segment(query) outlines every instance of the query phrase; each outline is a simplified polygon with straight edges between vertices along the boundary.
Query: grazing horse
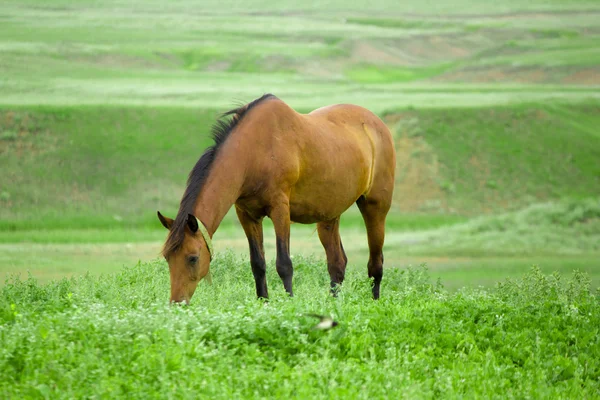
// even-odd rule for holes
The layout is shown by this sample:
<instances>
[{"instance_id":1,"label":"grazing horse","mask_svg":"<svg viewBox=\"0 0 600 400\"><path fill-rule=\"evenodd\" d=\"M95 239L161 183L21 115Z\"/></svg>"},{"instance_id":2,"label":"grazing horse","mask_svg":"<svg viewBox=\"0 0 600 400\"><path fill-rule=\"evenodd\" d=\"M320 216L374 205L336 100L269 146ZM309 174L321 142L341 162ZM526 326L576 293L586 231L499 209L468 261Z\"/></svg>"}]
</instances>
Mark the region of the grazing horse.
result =
<instances>
[{"instance_id":1,"label":"grazing horse","mask_svg":"<svg viewBox=\"0 0 600 400\"><path fill-rule=\"evenodd\" d=\"M354 203L358 205L366 226L369 248L368 275L373 279L372 296L378 300L383 272L383 252L385 220L391 205L395 171L395 148L390 131L378 117L362 107L344 104L324 107L307 114L300 114L276 97L268 94L244 106L224 113L212 129L215 144L205 151L192 170L175 221L158 213L158 219L170 231L162 252L169 264L171 287L171 302L189 302L200 280L208 275L212 254L211 238L233 204L248 240L251 264L258 298L268 298L262 222L266 215L272 220L276 236L276 268L287 292L292 296L293 265L290 256L290 223L295 222L306 224L317 223L318 235L326 253L332 291L344 280L347 259L339 234L340 215Z\"/></svg>"}]
</instances>

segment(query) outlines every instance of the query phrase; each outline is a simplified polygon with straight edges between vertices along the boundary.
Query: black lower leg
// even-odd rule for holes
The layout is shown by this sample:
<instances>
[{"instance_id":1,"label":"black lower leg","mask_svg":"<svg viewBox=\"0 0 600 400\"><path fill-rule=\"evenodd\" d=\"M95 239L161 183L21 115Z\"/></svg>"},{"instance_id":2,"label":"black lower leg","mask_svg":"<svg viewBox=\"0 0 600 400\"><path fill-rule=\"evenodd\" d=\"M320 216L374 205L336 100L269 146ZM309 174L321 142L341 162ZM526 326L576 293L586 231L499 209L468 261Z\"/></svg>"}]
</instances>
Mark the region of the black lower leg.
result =
<instances>
[{"instance_id":1,"label":"black lower leg","mask_svg":"<svg viewBox=\"0 0 600 400\"><path fill-rule=\"evenodd\" d=\"M319 235L319 238L325 250L327 258L327 265L330 278L330 284L331 292L334 297L337 296L340 287L344 280L347 262L347 258L344 251L339 233L339 218L329 221L320 222L317 227Z\"/></svg>"},{"instance_id":2,"label":"black lower leg","mask_svg":"<svg viewBox=\"0 0 600 400\"><path fill-rule=\"evenodd\" d=\"M368 198L362 197L356 202L364 219L367 232L370 255L368 265L368 276L373 279L373 286L372 290L374 299L378 299L380 295L380 286L383 274L383 249L385 233L385 218L390 207L390 199L384 199L381 202L374 198Z\"/></svg>"},{"instance_id":3,"label":"black lower leg","mask_svg":"<svg viewBox=\"0 0 600 400\"><path fill-rule=\"evenodd\" d=\"M340 265L333 266L329 265L328 267L330 274L331 281L330 282L331 292L334 297L337 297L337 294L342 284L344 279L344 275L343 270Z\"/></svg>"},{"instance_id":4,"label":"black lower leg","mask_svg":"<svg viewBox=\"0 0 600 400\"><path fill-rule=\"evenodd\" d=\"M266 265L263 253L258 244L254 240L250 239L249 241L251 266L256 286L256 292L258 298L268 298L268 294L266 278Z\"/></svg>"},{"instance_id":5,"label":"black lower leg","mask_svg":"<svg viewBox=\"0 0 600 400\"><path fill-rule=\"evenodd\" d=\"M340 287L344 281L345 275L345 271L347 262L344 257L339 257L328 260L328 269L331 279L330 283L332 296L336 297ZM341 251L338 255L342 255Z\"/></svg>"},{"instance_id":6,"label":"black lower leg","mask_svg":"<svg viewBox=\"0 0 600 400\"><path fill-rule=\"evenodd\" d=\"M279 238L277 238L277 253L276 268L279 275L282 280L285 289L291 297L293 294L292 285L293 271L293 267L291 259L289 253L289 247L287 241Z\"/></svg>"},{"instance_id":7,"label":"black lower leg","mask_svg":"<svg viewBox=\"0 0 600 400\"><path fill-rule=\"evenodd\" d=\"M382 280L383 272L383 258L381 254L376 257L371 257L368 264L368 274L370 278L373 278L373 285L372 289L373 297L376 301L380 295L380 285Z\"/></svg>"}]
</instances>

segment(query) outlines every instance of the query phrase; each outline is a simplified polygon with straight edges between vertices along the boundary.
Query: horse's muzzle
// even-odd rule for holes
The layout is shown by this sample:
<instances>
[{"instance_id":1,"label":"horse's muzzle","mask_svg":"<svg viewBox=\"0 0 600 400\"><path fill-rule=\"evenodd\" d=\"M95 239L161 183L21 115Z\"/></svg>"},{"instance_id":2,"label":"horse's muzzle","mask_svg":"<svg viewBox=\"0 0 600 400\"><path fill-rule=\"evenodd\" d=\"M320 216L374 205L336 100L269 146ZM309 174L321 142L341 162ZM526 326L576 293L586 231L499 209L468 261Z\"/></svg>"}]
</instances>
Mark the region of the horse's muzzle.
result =
<instances>
[{"instance_id":1,"label":"horse's muzzle","mask_svg":"<svg viewBox=\"0 0 600 400\"><path fill-rule=\"evenodd\" d=\"M170 302L171 305L184 306L188 306L190 302L190 300L188 299L181 299L177 300L171 299Z\"/></svg>"}]
</instances>

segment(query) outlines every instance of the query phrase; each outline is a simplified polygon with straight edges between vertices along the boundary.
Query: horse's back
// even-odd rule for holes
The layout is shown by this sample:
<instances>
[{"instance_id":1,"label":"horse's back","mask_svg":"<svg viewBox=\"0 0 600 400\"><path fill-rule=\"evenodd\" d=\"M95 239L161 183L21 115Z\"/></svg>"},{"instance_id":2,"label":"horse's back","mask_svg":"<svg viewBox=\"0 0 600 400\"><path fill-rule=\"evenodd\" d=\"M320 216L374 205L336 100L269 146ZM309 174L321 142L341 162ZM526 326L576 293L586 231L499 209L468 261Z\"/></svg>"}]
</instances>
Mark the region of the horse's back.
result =
<instances>
[{"instance_id":1,"label":"horse's back","mask_svg":"<svg viewBox=\"0 0 600 400\"><path fill-rule=\"evenodd\" d=\"M317 121L327 121L341 131L353 131L358 132L362 135L366 134L370 136L377 148L377 153L383 153L382 156L386 155L391 156L386 150L394 150L393 139L390 131L383 121L375 114L369 110L360 106L349 104L337 104L320 108L308 114L307 117L313 118Z\"/></svg>"},{"instance_id":2,"label":"horse's back","mask_svg":"<svg viewBox=\"0 0 600 400\"><path fill-rule=\"evenodd\" d=\"M379 117L367 109L356 105L346 104L339 104L320 108L308 114L307 118L312 118L326 125L333 126L338 135L352 135L363 138L362 147L371 151L370 179L364 195L385 203L390 203L394 187L396 157L393 137L389 129ZM369 146L364 146L366 137Z\"/></svg>"}]
</instances>

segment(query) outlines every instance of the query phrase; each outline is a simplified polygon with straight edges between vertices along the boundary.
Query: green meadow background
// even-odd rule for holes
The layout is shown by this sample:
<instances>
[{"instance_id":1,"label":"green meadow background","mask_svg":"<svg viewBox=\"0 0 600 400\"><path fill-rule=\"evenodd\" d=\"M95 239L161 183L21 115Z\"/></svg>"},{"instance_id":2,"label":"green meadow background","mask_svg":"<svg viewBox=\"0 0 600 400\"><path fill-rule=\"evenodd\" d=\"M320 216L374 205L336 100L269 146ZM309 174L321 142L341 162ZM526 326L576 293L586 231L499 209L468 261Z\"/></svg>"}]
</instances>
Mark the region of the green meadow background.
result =
<instances>
[{"instance_id":1,"label":"green meadow background","mask_svg":"<svg viewBox=\"0 0 600 400\"><path fill-rule=\"evenodd\" d=\"M271 92L302 112L340 102L360 104L379 114L394 132L398 154L395 199L387 227L386 267L398 268L425 263L451 287L494 284L500 278L520 275L534 264L546 271L586 270L597 286L600 273L600 73L600 9L594 1L477 2L464 0L396 2L277 2L51 1L4 1L0 11L0 277L30 273L42 281L74 274L113 272L125 265L157 258L165 234L155 216L157 210L174 217L190 169L210 141L208 132L218 113ZM366 268L366 238L360 217L354 206L342 218L342 237L350 253L350 268ZM242 230L231 214L215 236L216 249L247 253ZM294 226L292 252L324 256L313 227ZM267 228L267 257L275 256L272 231Z\"/></svg>"},{"instance_id":2,"label":"green meadow background","mask_svg":"<svg viewBox=\"0 0 600 400\"><path fill-rule=\"evenodd\" d=\"M600 4L595 0L520 0L298 1L2 0L0 14L0 398L600 398ZM382 300L372 302L366 270L368 247L363 223L355 206L342 215L341 234L349 259L347 278L338 298L329 297L325 257L314 226L292 225L291 251L295 266L295 298L287 298L275 270L272 224L264 222L270 302L256 301L243 230L231 212L214 236L213 285L200 285L189 308L168 307L169 270L159 255L166 233L155 216L157 211L174 218L190 170L210 142L209 130L219 113L271 92L302 113L332 103L355 103L375 111L393 131L397 153L396 189L387 224ZM329 333L312 330L314 312L334 316L340 326Z\"/></svg>"}]
</instances>

